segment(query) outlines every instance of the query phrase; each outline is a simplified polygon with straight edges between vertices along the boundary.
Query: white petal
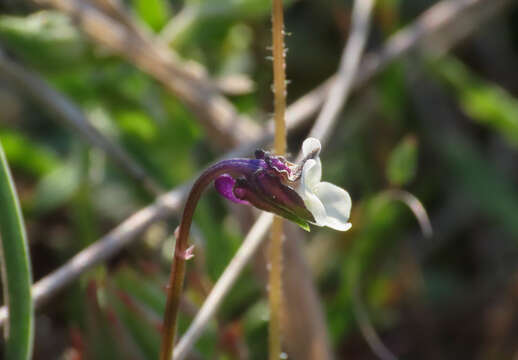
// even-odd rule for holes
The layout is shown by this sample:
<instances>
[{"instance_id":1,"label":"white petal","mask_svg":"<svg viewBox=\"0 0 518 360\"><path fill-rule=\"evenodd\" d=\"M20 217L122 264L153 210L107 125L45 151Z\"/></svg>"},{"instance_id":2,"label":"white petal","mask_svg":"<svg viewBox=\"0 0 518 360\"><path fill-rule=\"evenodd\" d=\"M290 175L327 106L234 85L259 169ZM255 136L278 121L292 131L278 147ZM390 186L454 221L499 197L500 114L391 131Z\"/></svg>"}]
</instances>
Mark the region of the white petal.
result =
<instances>
[{"instance_id":1,"label":"white petal","mask_svg":"<svg viewBox=\"0 0 518 360\"><path fill-rule=\"evenodd\" d=\"M312 214L315 220L315 224L319 226L326 226L327 217L324 205L316 195L309 191L305 191L300 194L303 200L306 207Z\"/></svg>"},{"instance_id":2,"label":"white petal","mask_svg":"<svg viewBox=\"0 0 518 360\"><path fill-rule=\"evenodd\" d=\"M301 179L301 184L303 191L313 192L313 188L320 182L322 173L322 166L319 158L318 157L315 159L310 159L305 162L303 168Z\"/></svg>"},{"instance_id":3,"label":"white petal","mask_svg":"<svg viewBox=\"0 0 518 360\"><path fill-rule=\"evenodd\" d=\"M321 144L319 140L315 138L307 138L303 143L302 148L304 158L305 157L309 154L314 153L317 157L321 149Z\"/></svg>"},{"instance_id":4,"label":"white petal","mask_svg":"<svg viewBox=\"0 0 518 360\"><path fill-rule=\"evenodd\" d=\"M324 225L340 231L347 231L352 225L348 223L351 207L351 199L347 191L333 184L326 182L322 182L313 187L313 192L319 199L325 208L326 218L324 222Z\"/></svg>"}]
</instances>

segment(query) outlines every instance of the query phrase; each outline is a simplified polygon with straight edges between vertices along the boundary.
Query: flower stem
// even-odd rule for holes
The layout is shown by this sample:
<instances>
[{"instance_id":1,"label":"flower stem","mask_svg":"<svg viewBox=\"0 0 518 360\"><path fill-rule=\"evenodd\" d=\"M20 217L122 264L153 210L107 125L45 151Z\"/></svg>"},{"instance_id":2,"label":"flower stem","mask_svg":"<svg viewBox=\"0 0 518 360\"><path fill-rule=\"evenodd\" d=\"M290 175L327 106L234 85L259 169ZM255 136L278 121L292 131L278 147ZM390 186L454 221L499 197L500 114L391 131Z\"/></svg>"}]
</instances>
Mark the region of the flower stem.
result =
<instances>
[{"instance_id":1,"label":"flower stem","mask_svg":"<svg viewBox=\"0 0 518 360\"><path fill-rule=\"evenodd\" d=\"M169 281L167 289L167 297L163 323L161 351L160 352L160 360L172 360L173 356L174 343L179 306L181 297L185 274L186 261L188 258L188 239L194 211L204 189L214 180L219 176L225 173L233 173L241 160L237 159L231 160L224 160L210 167L203 172L193 185L186 201L179 228L175 235L177 235L173 259Z\"/></svg>"},{"instance_id":2,"label":"flower stem","mask_svg":"<svg viewBox=\"0 0 518 360\"><path fill-rule=\"evenodd\" d=\"M280 359L282 348L282 340L281 321L283 301L282 286L282 269L283 255L282 251L283 231L283 222L282 218L276 216L273 221L269 253L270 268L269 279L269 304L270 310L269 333L269 360L276 360ZM285 62L284 39L284 24L282 0L273 0L272 19L273 53L274 91L274 107L275 129L274 150L277 155L283 155L286 151L286 132L285 119L286 97Z\"/></svg>"}]
</instances>

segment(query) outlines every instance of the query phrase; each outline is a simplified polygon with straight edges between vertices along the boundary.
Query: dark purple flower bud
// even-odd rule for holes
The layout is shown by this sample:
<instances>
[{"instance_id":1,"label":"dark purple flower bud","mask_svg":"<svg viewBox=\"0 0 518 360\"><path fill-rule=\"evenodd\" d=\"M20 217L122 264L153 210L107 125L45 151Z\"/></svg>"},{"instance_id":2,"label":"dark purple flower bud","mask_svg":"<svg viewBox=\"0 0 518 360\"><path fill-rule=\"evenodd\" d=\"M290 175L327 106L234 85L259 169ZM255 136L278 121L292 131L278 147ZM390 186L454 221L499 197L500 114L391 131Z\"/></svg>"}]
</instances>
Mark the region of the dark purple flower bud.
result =
<instances>
[{"instance_id":1,"label":"dark purple flower bud","mask_svg":"<svg viewBox=\"0 0 518 360\"><path fill-rule=\"evenodd\" d=\"M255 187L258 193L262 194L264 198L275 204L279 207L291 212L299 218L312 222L314 221L313 215L307 210L301 197L294 189L282 183L279 177L266 172L257 172L253 177L251 182Z\"/></svg>"},{"instance_id":2,"label":"dark purple flower bud","mask_svg":"<svg viewBox=\"0 0 518 360\"><path fill-rule=\"evenodd\" d=\"M296 223L304 229L309 230L308 222L315 222L314 216L307 209L300 195L290 185L290 175L294 166L281 157L275 156L261 150L255 152L256 159L242 159L226 160L226 173L218 177L215 181L215 188L219 193L232 202L244 204L250 204L262 210L274 213Z\"/></svg>"}]
</instances>

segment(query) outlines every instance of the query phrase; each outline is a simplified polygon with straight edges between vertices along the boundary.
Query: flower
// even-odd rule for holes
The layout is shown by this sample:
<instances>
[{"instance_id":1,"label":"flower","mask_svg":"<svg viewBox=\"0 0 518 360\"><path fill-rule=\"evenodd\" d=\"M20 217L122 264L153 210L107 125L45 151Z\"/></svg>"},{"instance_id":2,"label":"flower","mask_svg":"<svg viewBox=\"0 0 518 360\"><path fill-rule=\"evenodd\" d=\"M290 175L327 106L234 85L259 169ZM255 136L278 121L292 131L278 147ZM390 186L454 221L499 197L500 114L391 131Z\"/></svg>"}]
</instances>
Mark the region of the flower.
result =
<instances>
[{"instance_id":1,"label":"flower","mask_svg":"<svg viewBox=\"0 0 518 360\"><path fill-rule=\"evenodd\" d=\"M309 223L344 231L348 230L352 225L348 222L351 205L351 199L346 191L332 184L320 181L322 171L319 156L321 145L317 139L309 138L303 142L303 159L300 164L294 164L279 156L274 156L262 150L255 151L255 159L230 159L221 161L204 170L193 184L186 200L180 224L175 232L176 241L173 261L166 302L161 358L170 358L172 354L180 297L185 275L185 262L193 256L193 247L188 245L189 233L197 203L206 187L213 182L216 189L224 197L236 203L252 205L260 209L274 213L295 222L309 232Z\"/></svg>"},{"instance_id":2,"label":"flower","mask_svg":"<svg viewBox=\"0 0 518 360\"><path fill-rule=\"evenodd\" d=\"M229 171L217 177L214 183L216 190L223 196L232 202L252 205L259 209L274 213L296 223L304 229L309 230L308 222L315 222L314 216L307 209L301 197L290 185L288 178L291 173L288 162L280 157L273 156L259 149L256 153L256 159L233 159L226 162L234 162L226 167Z\"/></svg>"},{"instance_id":3,"label":"flower","mask_svg":"<svg viewBox=\"0 0 518 360\"><path fill-rule=\"evenodd\" d=\"M309 232L309 222L319 226L327 226L336 230L347 231L352 225L348 222L351 205L351 199L346 191L328 182L320 182L321 176L321 163L318 155L321 148L320 142L313 138L307 138L303 144L303 153L304 157L300 164L294 164L279 156L275 156L263 150L256 150L255 159L235 159L222 161L220 167L224 173L218 176L214 182L216 190L223 196L229 200L236 203L253 205L257 208L274 213L296 223Z\"/></svg>"},{"instance_id":4,"label":"flower","mask_svg":"<svg viewBox=\"0 0 518 360\"><path fill-rule=\"evenodd\" d=\"M307 208L312 214L315 219L315 224L319 226L326 226L341 231L346 231L350 229L352 225L348 221L352 204L351 199L347 191L335 185L328 182L321 182L322 170L322 166L319 156L321 145L319 140L314 138L307 138L303 144L302 149L305 161L303 165L299 188L298 192L301 196Z\"/></svg>"}]
</instances>

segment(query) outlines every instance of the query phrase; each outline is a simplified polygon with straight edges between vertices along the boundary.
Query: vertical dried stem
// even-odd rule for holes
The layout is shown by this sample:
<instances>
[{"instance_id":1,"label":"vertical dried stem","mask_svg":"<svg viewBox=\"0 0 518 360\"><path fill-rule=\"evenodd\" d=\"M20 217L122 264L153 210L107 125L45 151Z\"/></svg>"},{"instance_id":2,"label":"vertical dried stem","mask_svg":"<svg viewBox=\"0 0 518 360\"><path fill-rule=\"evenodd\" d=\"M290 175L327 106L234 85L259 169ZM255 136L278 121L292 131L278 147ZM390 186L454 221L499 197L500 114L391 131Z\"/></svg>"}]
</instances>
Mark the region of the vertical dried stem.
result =
<instances>
[{"instance_id":1,"label":"vertical dried stem","mask_svg":"<svg viewBox=\"0 0 518 360\"><path fill-rule=\"evenodd\" d=\"M283 155L286 151L286 131L285 120L286 98L285 54L284 43L284 22L283 15L282 0L273 0L273 16L272 20L273 34L273 60L274 82L274 103L275 135L274 144L275 152L279 155Z\"/></svg>"},{"instance_id":2,"label":"vertical dried stem","mask_svg":"<svg viewBox=\"0 0 518 360\"><path fill-rule=\"evenodd\" d=\"M280 358L282 337L281 326L281 321L283 301L282 284L282 258L283 222L282 218L276 216L273 221L271 231L271 239L269 249L270 272L269 273L269 306L270 310L269 329L269 360L277 360Z\"/></svg>"},{"instance_id":3,"label":"vertical dried stem","mask_svg":"<svg viewBox=\"0 0 518 360\"><path fill-rule=\"evenodd\" d=\"M281 321L283 300L282 287L282 267L283 255L282 251L283 231L283 220L279 217L275 217L272 225L271 240L269 250L270 271L269 276L269 303L270 311L269 334L269 360L279 360L281 353L282 340ZM274 111L275 127L274 150L277 155L284 155L286 148L286 132L285 119L286 97L285 64L284 39L284 26L282 0L273 0L272 30L273 40L273 60L274 82Z\"/></svg>"}]
</instances>

